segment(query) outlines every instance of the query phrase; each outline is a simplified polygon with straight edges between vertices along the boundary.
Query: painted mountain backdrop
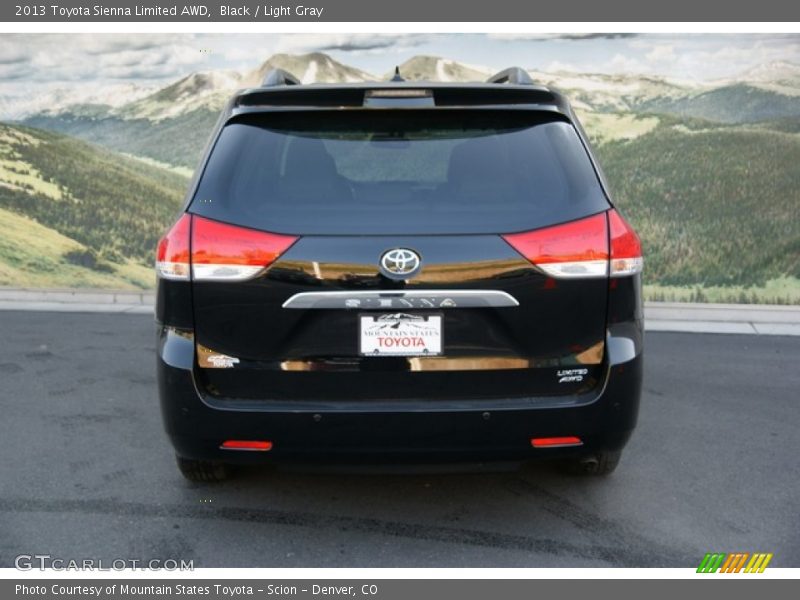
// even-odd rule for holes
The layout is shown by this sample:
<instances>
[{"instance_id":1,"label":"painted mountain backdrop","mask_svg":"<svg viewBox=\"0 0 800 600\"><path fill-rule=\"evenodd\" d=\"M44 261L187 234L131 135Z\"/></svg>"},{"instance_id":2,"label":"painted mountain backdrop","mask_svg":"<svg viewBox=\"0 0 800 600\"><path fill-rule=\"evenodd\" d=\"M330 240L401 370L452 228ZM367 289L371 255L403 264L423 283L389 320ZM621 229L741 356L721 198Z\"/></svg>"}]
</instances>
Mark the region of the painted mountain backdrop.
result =
<instances>
[{"instance_id":1,"label":"painted mountain backdrop","mask_svg":"<svg viewBox=\"0 0 800 600\"><path fill-rule=\"evenodd\" d=\"M599 152L618 204L639 231L645 244L647 294L657 299L800 303L800 66L778 60L725 80L691 83L655 77L530 70L534 79L567 93ZM387 73L376 76L341 63L321 52L299 55L277 54L251 70L192 73L160 89L120 88L112 95L107 89L72 102L67 94L38 99L32 111L0 127L0 218L9 234L0 238L0 285L146 287L153 284L149 269L156 240L176 210L185 187L223 103L235 89L257 85L269 69L280 66L307 82L352 82L387 78ZM481 81L490 74L489 69L431 56L416 56L399 66L406 79L438 81Z\"/></svg>"}]
</instances>

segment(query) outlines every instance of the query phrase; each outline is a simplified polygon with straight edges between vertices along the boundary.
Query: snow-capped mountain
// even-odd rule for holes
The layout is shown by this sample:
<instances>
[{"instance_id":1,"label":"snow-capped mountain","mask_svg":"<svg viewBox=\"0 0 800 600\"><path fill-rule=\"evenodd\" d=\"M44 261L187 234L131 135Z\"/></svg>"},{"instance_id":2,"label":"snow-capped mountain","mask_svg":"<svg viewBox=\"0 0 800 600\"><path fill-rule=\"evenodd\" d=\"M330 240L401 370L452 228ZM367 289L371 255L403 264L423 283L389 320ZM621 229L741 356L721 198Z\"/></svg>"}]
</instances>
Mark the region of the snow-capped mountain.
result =
<instances>
[{"instance_id":1,"label":"snow-capped mountain","mask_svg":"<svg viewBox=\"0 0 800 600\"><path fill-rule=\"evenodd\" d=\"M469 65L441 57L417 55L399 65L399 70L402 77L408 80L421 81L450 82L485 81L494 71L489 68ZM388 79L395 73L393 68L384 78Z\"/></svg>"},{"instance_id":2,"label":"snow-capped mountain","mask_svg":"<svg viewBox=\"0 0 800 600\"><path fill-rule=\"evenodd\" d=\"M0 119L9 121L22 119L32 114L57 114L67 111L74 112L72 109L78 106L104 107L105 111L137 100L155 92L159 86L152 84L143 85L135 83L124 82L98 86L72 85L68 87L36 84L30 88L18 88L12 93L0 93Z\"/></svg>"},{"instance_id":3,"label":"snow-capped mountain","mask_svg":"<svg viewBox=\"0 0 800 600\"><path fill-rule=\"evenodd\" d=\"M110 111L111 115L126 119L141 118L157 121L186 114L198 109L220 110L229 96L237 89L258 86L270 70L278 68L283 69L295 75L304 83L324 82L329 83L356 82L375 79L371 74L343 64L322 53L310 53L301 55L277 54L272 56L258 67L249 72L220 71L193 73L174 83L134 102L120 106Z\"/></svg>"},{"instance_id":4,"label":"snow-capped mountain","mask_svg":"<svg viewBox=\"0 0 800 600\"><path fill-rule=\"evenodd\" d=\"M142 118L156 121L177 116L201 108L219 110L232 90L242 87L242 75L234 71L194 72L178 81L151 94L129 103L113 108L109 114L123 118Z\"/></svg>"},{"instance_id":5,"label":"snow-capped mountain","mask_svg":"<svg viewBox=\"0 0 800 600\"><path fill-rule=\"evenodd\" d=\"M800 88L800 65L786 61L772 61L757 66L742 73L737 79L747 82L777 84Z\"/></svg>"},{"instance_id":6,"label":"snow-capped mountain","mask_svg":"<svg viewBox=\"0 0 800 600\"><path fill-rule=\"evenodd\" d=\"M250 87L259 85L270 70L278 68L285 70L294 75L304 83L353 83L376 79L376 77L366 72L339 62L328 55L323 53L316 52L301 55L277 54L272 56L256 69L244 76L243 81L244 85Z\"/></svg>"},{"instance_id":7,"label":"snow-capped mountain","mask_svg":"<svg viewBox=\"0 0 800 600\"><path fill-rule=\"evenodd\" d=\"M574 106L585 110L626 111L651 100L663 98L679 98L701 89L700 85L693 85L657 77L638 75L615 75L567 72L563 71L549 72L538 70L528 70L531 77L538 82L566 93Z\"/></svg>"}]
</instances>

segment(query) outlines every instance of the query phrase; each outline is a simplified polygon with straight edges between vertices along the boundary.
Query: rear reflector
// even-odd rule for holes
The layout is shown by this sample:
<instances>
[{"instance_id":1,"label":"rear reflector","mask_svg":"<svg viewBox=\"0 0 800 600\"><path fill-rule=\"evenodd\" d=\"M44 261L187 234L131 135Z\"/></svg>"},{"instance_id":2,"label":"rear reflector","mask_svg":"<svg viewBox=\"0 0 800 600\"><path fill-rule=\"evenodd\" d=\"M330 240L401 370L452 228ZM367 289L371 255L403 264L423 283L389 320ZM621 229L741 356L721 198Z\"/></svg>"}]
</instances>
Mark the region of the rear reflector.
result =
<instances>
[{"instance_id":1,"label":"rear reflector","mask_svg":"<svg viewBox=\"0 0 800 600\"><path fill-rule=\"evenodd\" d=\"M642 272L643 262L641 244L638 236L627 222L613 209L608 212L611 251L610 266L610 277L618 277L636 274Z\"/></svg>"},{"instance_id":2,"label":"rear reflector","mask_svg":"<svg viewBox=\"0 0 800 600\"><path fill-rule=\"evenodd\" d=\"M190 276L190 252L189 247L191 224L191 216L184 213L159 242L157 249L156 262L156 271L158 276L164 279L189 281Z\"/></svg>"},{"instance_id":3,"label":"rear reflector","mask_svg":"<svg viewBox=\"0 0 800 600\"><path fill-rule=\"evenodd\" d=\"M551 448L558 447L579 446L583 444L579 437L571 436L567 436L563 437L531 438L531 445L535 448Z\"/></svg>"},{"instance_id":4,"label":"rear reflector","mask_svg":"<svg viewBox=\"0 0 800 600\"><path fill-rule=\"evenodd\" d=\"M236 440L226 440L220 447L221 449L232 450L263 451L267 451L271 450L273 445L271 441Z\"/></svg>"},{"instance_id":5,"label":"rear reflector","mask_svg":"<svg viewBox=\"0 0 800 600\"><path fill-rule=\"evenodd\" d=\"M157 275L165 279L189 281L190 277L199 281L241 281L255 277L270 265L296 241L296 237L264 232L226 224L188 214L184 214L160 241L157 248L156 267Z\"/></svg>"},{"instance_id":6,"label":"rear reflector","mask_svg":"<svg viewBox=\"0 0 800 600\"><path fill-rule=\"evenodd\" d=\"M191 258L193 279L197 281L240 281L253 278L270 265L298 239L296 237L265 232L231 225L193 216Z\"/></svg>"},{"instance_id":7,"label":"rear reflector","mask_svg":"<svg viewBox=\"0 0 800 600\"><path fill-rule=\"evenodd\" d=\"M584 219L533 231L502 236L508 243L528 260L553 278L598 278L607 276L609 258L607 220L604 212Z\"/></svg>"}]
</instances>

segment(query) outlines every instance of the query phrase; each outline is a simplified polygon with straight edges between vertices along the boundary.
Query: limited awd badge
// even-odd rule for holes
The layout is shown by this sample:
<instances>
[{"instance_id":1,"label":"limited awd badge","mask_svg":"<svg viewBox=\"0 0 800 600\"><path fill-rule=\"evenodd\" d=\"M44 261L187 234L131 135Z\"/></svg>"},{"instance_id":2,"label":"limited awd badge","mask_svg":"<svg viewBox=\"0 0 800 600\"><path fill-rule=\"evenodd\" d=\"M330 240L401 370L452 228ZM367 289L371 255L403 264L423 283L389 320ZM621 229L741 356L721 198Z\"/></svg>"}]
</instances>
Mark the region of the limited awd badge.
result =
<instances>
[{"instance_id":1,"label":"limited awd badge","mask_svg":"<svg viewBox=\"0 0 800 600\"><path fill-rule=\"evenodd\" d=\"M405 248L397 248L386 251L381 257L380 262L380 269L383 275L392 279L407 279L413 276L419 271L421 264L421 258L415 251Z\"/></svg>"}]
</instances>

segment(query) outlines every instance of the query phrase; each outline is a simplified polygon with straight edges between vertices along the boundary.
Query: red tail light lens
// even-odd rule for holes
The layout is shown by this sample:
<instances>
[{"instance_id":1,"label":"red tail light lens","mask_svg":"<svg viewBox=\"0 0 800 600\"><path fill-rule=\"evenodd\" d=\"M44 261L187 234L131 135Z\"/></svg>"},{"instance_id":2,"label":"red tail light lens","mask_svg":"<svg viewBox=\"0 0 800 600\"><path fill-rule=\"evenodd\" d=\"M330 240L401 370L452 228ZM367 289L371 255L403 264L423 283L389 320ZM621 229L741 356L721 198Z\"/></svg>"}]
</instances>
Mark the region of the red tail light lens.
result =
<instances>
[{"instance_id":1,"label":"red tail light lens","mask_svg":"<svg viewBox=\"0 0 800 600\"><path fill-rule=\"evenodd\" d=\"M561 437L534 438L530 439L532 447L539 448L547 447L551 448L558 447L579 446L583 444L581 438L574 436L565 436Z\"/></svg>"},{"instance_id":2,"label":"red tail light lens","mask_svg":"<svg viewBox=\"0 0 800 600\"><path fill-rule=\"evenodd\" d=\"M253 278L270 265L293 244L297 241L296 237L230 225L195 216L192 228L192 276L195 281L240 281Z\"/></svg>"},{"instance_id":3,"label":"red tail light lens","mask_svg":"<svg viewBox=\"0 0 800 600\"><path fill-rule=\"evenodd\" d=\"M564 224L533 231L503 236L505 240L521 254L547 274L557 278L577 278L606 277L608 272L609 246L606 215L602 213L590 217Z\"/></svg>"},{"instance_id":4,"label":"red tail light lens","mask_svg":"<svg viewBox=\"0 0 800 600\"><path fill-rule=\"evenodd\" d=\"M611 252L610 267L610 277L617 277L631 275L641 272L643 267L642 249L640 239L631 227L613 208L608 213Z\"/></svg>"},{"instance_id":5,"label":"red tail light lens","mask_svg":"<svg viewBox=\"0 0 800 600\"><path fill-rule=\"evenodd\" d=\"M256 276L271 264L296 241L296 237L264 232L218 222L185 213L160 241L157 250L156 269L158 276L165 279L189 281L190 277L198 281L242 281Z\"/></svg>"},{"instance_id":6,"label":"red tail light lens","mask_svg":"<svg viewBox=\"0 0 800 600\"><path fill-rule=\"evenodd\" d=\"M157 248L156 265L156 272L159 277L172 280L190 280L190 250L189 246L191 225L191 216L184 213L160 241Z\"/></svg>"},{"instance_id":7,"label":"red tail light lens","mask_svg":"<svg viewBox=\"0 0 800 600\"><path fill-rule=\"evenodd\" d=\"M222 443L221 449L234 450L263 451L267 451L271 450L273 445L271 441L243 440L227 440Z\"/></svg>"},{"instance_id":8,"label":"red tail light lens","mask_svg":"<svg viewBox=\"0 0 800 600\"><path fill-rule=\"evenodd\" d=\"M240 281L249 279L257 275L272 263L296 241L296 237L264 232L222 223L195 216L193 216L191 258L193 279L197 281L221 280Z\"/></svg>"}]
</instances>

